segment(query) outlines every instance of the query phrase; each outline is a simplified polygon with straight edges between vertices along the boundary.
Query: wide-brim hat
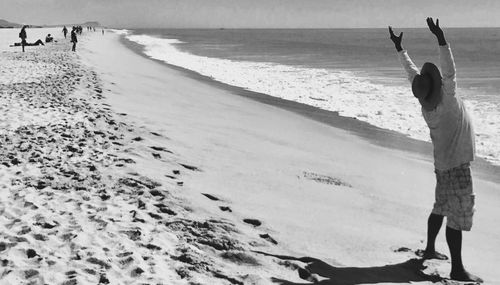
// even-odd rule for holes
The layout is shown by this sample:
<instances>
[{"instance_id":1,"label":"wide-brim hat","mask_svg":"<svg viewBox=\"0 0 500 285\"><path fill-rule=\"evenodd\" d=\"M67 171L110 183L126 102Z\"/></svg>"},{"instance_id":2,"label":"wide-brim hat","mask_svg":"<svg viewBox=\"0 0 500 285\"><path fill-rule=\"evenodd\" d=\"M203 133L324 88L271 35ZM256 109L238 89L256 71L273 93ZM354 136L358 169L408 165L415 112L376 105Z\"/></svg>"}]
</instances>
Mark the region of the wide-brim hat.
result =
<instances>
[{"instance_id":1,"label":"wide-brim hat","mask_svg":"<svg viewBox=\"0 0 500 285\"><path fill-rule=\"evenodd\" d=\"M427 110L432 110L441 102L442 98L442 92L441 88L442 84L442 79L441 74L437 66L430 62L426 62L422 67L420 74L415 76L412 83L412 91L415 97L417 97L421 105Z\"/></svg>"}]
</instances>

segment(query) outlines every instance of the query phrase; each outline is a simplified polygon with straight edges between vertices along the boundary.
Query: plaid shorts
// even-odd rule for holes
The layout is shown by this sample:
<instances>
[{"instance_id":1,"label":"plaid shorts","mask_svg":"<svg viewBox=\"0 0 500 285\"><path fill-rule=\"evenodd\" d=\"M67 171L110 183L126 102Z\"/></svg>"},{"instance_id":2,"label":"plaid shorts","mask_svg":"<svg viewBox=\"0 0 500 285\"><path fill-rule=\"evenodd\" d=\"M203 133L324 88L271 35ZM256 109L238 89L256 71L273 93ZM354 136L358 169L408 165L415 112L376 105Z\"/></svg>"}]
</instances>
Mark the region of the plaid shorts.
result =
<instances>
[{"instance_id":1,"label":"plaid shorts","mask_svg":"<svg viewBox=\"0 0 500 285\"><path fill-rule=\"evenodd\" d=\"M448 217L447 218L447 226L456 230L467 231L471 230L474 211L475 196L473 190L473 186L471 172L469 163L465 163L457 167L446 170L435 170L436 178L435 202L432 213Z\"/></svg>"}]
</instances>

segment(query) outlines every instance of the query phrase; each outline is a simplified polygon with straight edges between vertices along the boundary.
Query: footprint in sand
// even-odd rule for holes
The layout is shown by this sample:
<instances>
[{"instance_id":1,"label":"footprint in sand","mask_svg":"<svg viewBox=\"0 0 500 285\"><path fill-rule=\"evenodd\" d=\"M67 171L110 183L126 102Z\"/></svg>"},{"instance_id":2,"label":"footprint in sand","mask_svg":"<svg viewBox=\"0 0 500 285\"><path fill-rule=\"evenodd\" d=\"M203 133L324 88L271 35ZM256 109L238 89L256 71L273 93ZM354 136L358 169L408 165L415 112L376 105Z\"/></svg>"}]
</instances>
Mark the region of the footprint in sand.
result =
<instances>
[{"instance_id":1,"label":"footprint in sand","mask_svg":"<svg viewBox=\"0 0 500 285\"><path fill-rule=\"evenodd\" d=\"M228 212L232 212L232 209L230 207L226 206L219 206L219 208L221 211Z\"/></svg>"},{"instance_id":2,"label":"footprint in sand","mask_svg":"<svg viewBox=\"0 0 500 285\"><path fill-rule=\"evenodd\" d=\"M105 274L101 274L99 280L99 284L109 284L110 282L108 278L107 278Z\"/></svg>"},{"instance_id":3,"label":"footprint in sand","mask_svg":"<svg viewBox=\"0 0 500 285\"><path fill-rule=\"evenodd\" d=\"M156 245L149 243L151 244L144 245L142 245L148 249L155 251L160 251L162 248Z\"/></svg>"},{"instance_id":4,"label":"footprint in sand","mask_svg":"<svg viewBox=\"0 0 500 285\"><path fill-rule=\"evenodd\" d=\"M266 240L276 245L278 244L278 242L268 234L266 232L265 234L261 234L259 235L261 238Z\"/></svg>"},{"instance_id":5,"label":"footprint in sand","mask_svg":"<svg viewBox=\"0 0 500 285\"><path fill-rule=\"evenodd\" d=\"M133 271L132 269L131 276L134 277L140 276L143 272L144 274L144 270L139 267L135 268Z\"/></svg>"},{"instance_id":6,"label":"footprint in sand","mask_svg":"<svg viewBox=\"0 0 500 285\"><path fill-rule=\"evenodd\" d=\"M178 163L181 165L181 166L189 170L194 171L202 171L197 167L185 164Z\"/></svg>"},{"instance_id":7,"label":"footprint in sand","mask_svg":"<svg viewBox=\"0 0 500 285\"><path fill-rule=\"evenodd\" d=\"M318 174L316 173L303 171L303 177L310 180L320 183L331 185L339 186L343 186L347 187L352 188L352 185L338 178L333 177L325 175Z\"/></svg>"},{"instance_id":8,"label":"footprint in sand","mask_svg":"<svg viewBox=\"0 0 500 285\"><path fill-rule=\"evenodd\" d=\"M148 213L149 215L150 216L155 219L157 220L161 220L162 218L163 217L157 214L152 213Z\"/></svg>"},{"instance_id":9,"label":"footprint in sand","mask_svg":"<svg viewBox=\"0 0 500 285\"><path fill-rule=\"evenodd\" d=\"M24 271L25 277L26 279L30 279L31 278L39 275L39 272L38 271L33 269L29 269L29 270Z\"/></svg>"},{"instance_id":10,"label":"footprint in sand","mask_svg":"<svg viewBox=\"0 0 500 285\"><path fill-rule=\"evenodd\" d=\"M33 249L28 249L26 253L27 257L30 258L30 259L35 257L38 256L37 252Z\"/></svg>"},{"instance_id":11,"label":"footprint in sand","mask_svg":"<svg viewBox=\"0 0 500 285\"><path fill-rule=\"evenodd\" d=\"M33 238L36 240L43 241L47 241L48 239L49 238L41 234L33 234Z\"/></svg>"},{"instance_id":12,"label":"footprint in sand","mask_svg":"<svg viewBox=\"0 0 500 285\"><path fill-rule=\"evenodd\" d=\"M165 198L165 195L159 191L157 190L153 190L155 189L151 190L150 189L150 194L153 195L151 196L160 197L160 201L161 200Z\"/></svg>"},{"instance_id":13,"label":"footprint in sand","mask_svg":"<svg viewBox=\"0 0 500 285\"><path fill-rule=\"evenodd\" d=\"M100 267L105 269L107 270L111 268L111 265L99 259L94 257L91 257L86 260L89 263L100 266Z\"/></svg>"},{"instance_id":14,"label":"footprint in sand","mask_svg":"<svg viewBox=\"0 0 500 285\"><path fill-rule=\"evenodd\" d=\"M250 224L256 227L261 226L262 224L262 222L256 219L244 219L243 221L246 223Z\"/></svg>"},{"instance_id":15,"label":"footprint in sand","mask_svg":"<svg viewBox=\"0 0 500 285\"><path fill-rule=\"evenodd\" d=\"M155 204L155 205L161 213L163 213L173 216L177 215L177 213L166 206L166 205L159 203L160 204Z\"/></svg>"},{"instance_id":16,"label":"footprint in sand","mask_svg":"<svg viewBox=\"0 0 500 285\"><path fill-rule=\"evenodd\" d=\"M150 148L156 151L160 151L169 153L173 153L173 152L163 147L157 146L150 146Z\"/></svg>"},{"instance_id":17,"label":"footprint in sand","mask_svg":"<svg viewBox=\"0 0 500 285\"><path fill-rule=\"evenodd\" d=\"M222 200L213 195L206 193L202 193L202 195L203 195L209 199L213 201L220 201ZM232 212L232 209L230 207L226 206L219 206L219 209L224 212Z\"/></svg>"},{"instance_id":18,"label":"footprint in sand","mask_svg":"<svg viewBox=\"0 0 500 285\"><path fill-rule=\"evenodd\" d=\"M405 252L412 253L421 258L426 259L444 260L448 260L448 257L444 254L437 252L436 251L435 255L430 256L426 256L425 253L425 251L421 249L415 250L413 250L407 247L400 247L392 250L394 251L392 252Z\"/></svg>"},{"instance_id":19,"label":"footprint in sand","mask_svg":"<svg viewBox=\"0 0 500 285\"><path fill-rule=\"evenodd\" d=\"M401 248L393 249L393 252L409 252L413 251L409 248L405 247L399 247Z\"/></svg>"},{"instance_id":20,"label":"footprint in sand","mask_svg":"<svg viewBox=\"0 0 500 285\"><path fill-rule=\"evenodd\" d=\"M138 209L142 209L142 210L146 209L146 205L143 201L139 199L138 202Z\"/></svg>"},{"instance_id":21,"label":"footprint in sand","mask_svg":"<svg viewBox=\"0 0 500 285\"><path fill-rule=\"evenodd\" d=\"M213 201L220 201L220 199L210 194L206 193L202 193L202 195L203 195L209 199Z\"/></svg>"}]
</instances>

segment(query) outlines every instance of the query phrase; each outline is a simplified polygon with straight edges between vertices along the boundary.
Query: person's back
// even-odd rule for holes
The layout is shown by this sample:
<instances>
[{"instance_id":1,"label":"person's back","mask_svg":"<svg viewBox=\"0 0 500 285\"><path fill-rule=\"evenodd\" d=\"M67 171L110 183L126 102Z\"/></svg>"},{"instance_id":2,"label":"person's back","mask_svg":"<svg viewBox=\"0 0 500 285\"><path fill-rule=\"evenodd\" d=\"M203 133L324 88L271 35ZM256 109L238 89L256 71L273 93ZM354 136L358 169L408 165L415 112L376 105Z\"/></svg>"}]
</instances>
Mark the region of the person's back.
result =
<instances>
[{"instance_id":1,"label":"person's back","mask_svg":"<svg viewBox=\"0 0 500 285\"><path fill-rule=\"evenodd\" d=\"M51 34L48 34L45 39L45 42L48 43L52 42L53 40L53 36L52 38Z\"/></svg>"},{"instance_id":2,"label":"person's back","mask_svg":"<svg viewBox=\"0 0 500 285\"><path fill-rule=\"evenodd\" d=\"M430 130L430 134L434 147L434 164L435 168L440 170L449 169L474 160L475 148L475 137L471 118L467 111L461 98L454 94L445 94L442 99L442 103L437 106L435 110L429 111L421 111L424 119Z\"/></svg>"},{"instance_id":3,"label":"person's back","mask_svg":"<svg viewBox=\"0 0 500 285\"><path fill-rule=\"evenodd\" d=\"M23 28L19 34L19 36L21 39L21 40L25 41L27 37L27 35L25 29Z\"/></svg>"},{"instance_id":4,"label":"person's back","mask_svg":"<svg viewBox=\"0 0 500 285\"><path fill-rule=\"evenodd\" d=\"M72 51L75 52L76 52L76 45L77 41L76 28L74 27L71 32L71 42L73 43L72 47Z\"/></svg>"},{"instance_id":5,"label":"person's back","mask_svg":"<svg viewBox=\"0 0 500 285\"><path fill-rule=\"evenodd\" d=\"M19 34L19 37L21 40L22 51L24 52L25 51L24 47L27 43L26 41L27 35L26 30L27 26L23 26Z\"/></svg>"}]
</instances>

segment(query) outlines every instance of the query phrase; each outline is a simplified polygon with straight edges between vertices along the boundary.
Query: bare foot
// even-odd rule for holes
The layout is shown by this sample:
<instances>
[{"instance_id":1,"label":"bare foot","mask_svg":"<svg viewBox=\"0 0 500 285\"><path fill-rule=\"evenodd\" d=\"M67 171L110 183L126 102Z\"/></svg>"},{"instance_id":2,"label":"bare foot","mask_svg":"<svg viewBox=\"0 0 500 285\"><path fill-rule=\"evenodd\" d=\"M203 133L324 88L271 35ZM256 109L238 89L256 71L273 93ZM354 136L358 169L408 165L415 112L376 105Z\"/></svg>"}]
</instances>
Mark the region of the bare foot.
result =
<instances>
[{"instance_id":1,"label":"bare foot","mask_svg":"<svg viewBox=\"0 0 500 285\"><path fill-rule=\"evenodd\" d=\"M448 260L448 257L445 255L436 251L431 251L433 252L422 250L418 250L414 253L418 256L424 259L431 259L444 260Z\"/></svg>"},{"instance_id":2,"label":"bare foot","mask_svg":"<svg viewBox=\"0 0 500 285\"><path fill-rule=\"evenodd\" d=\"M464 270L463 271L457 272L451 272L450 274L450 278L453 280L459 281L474 282L479 283L483 283L483 280L479 277L472 274Z\"/></svg>"}]
</instances>

